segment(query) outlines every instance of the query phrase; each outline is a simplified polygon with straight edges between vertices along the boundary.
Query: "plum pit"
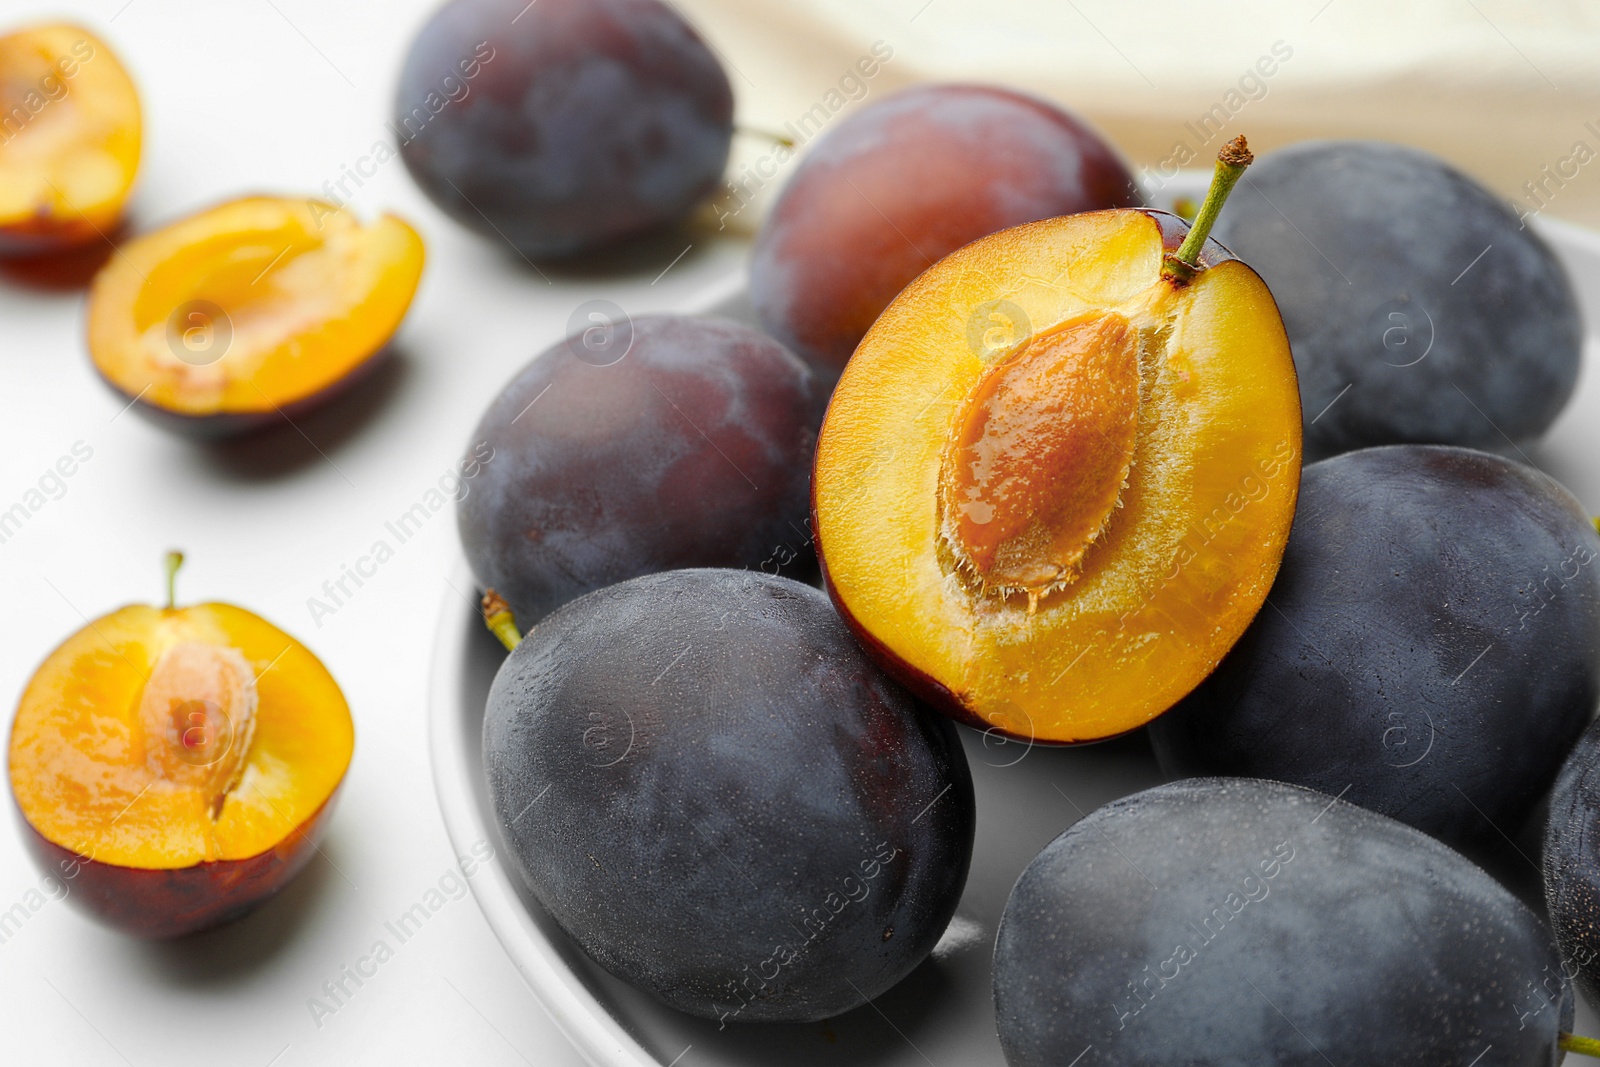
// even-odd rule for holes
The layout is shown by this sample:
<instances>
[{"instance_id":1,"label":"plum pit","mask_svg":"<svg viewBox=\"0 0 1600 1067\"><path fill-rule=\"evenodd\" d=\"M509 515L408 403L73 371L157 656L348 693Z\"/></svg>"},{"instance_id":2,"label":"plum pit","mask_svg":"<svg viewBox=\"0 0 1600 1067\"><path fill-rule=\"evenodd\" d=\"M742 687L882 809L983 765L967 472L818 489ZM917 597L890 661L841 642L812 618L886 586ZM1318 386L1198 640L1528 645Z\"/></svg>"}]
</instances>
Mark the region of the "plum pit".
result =
<instances>
[{"instance_id":1,"label":"plum pit","mask_svg":"<svg viewBox=\"0 0 1600 1067\"><path fill-rule=\"evenodd\" d=\"M1040 597L1078 579L1086 552L1111 521L1132 466L1138 426L1140 376L1138 332L1125 316L1112 312L1078 317L1027 343L984 376L958 410L940 473L941 535L959 570L976 580L984 592L1027 594L1031 615Z\"/></svg>"},{"instance_id":2,"label":"plum pit","mask_svg":"<svg viewBox=\"0 0 1600 1067\"><path fill-rule=\"evenodd\" d=\"M225 799L242 775L254 729L259 698L254 675L238 649L187 640L170 646L161 655L140 697L139 718L147 765L157 780L201 792L213 820L219 817Z\"/></svg>"}]
</instances>

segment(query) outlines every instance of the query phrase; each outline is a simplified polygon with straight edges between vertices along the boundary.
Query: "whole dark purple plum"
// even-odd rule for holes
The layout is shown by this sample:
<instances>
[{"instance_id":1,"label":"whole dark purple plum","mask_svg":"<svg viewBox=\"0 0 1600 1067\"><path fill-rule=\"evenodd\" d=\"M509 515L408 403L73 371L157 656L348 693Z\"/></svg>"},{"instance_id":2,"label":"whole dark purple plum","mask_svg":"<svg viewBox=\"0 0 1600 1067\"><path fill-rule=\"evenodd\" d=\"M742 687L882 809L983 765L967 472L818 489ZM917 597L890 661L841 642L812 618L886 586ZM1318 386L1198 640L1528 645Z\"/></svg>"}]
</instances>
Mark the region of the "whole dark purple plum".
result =
<instances>
[{"instance_id":1,"label":"whole dark purple plum","mask_svg":"<svg viewBox=\"0 0 1600 1067\"><path fill-rule=\"evenodd\" d=\"M641 574L682 567L721 566L787 572L812 559L808 519L809 470L824 396L810 369L781 345L751 327L720 319L655 314L591 329L550 347L513 379L487 409L468 447L469 460L491 454L457 506L458 527L468 559L481 585L499 590L523 625L531 625L564 602L593 589Z\"/></svg>"},{"instance_id":2,"label":"whole dark purple plum","mask_svg":"<svg viewBox=\"0 0 1600 1067\"><path fill-rule=\"evenodd\" d=\"M1576 1002L1550 933L1527 907L1462 855L1403 824L1309 789L1254 779L1192 779L1150 789L1095 810L1047 846L1020 876L1003 913L995 949L994 992L999 1037L1009 1067L1256 1067L1444 1067L1551 1067L1561 1061L1560 1034L1571 1029Z\"/></svg>"},{"instance_id":3,"label":"whole dark purple plum","mask_svg":"<svg viewBox=\"0 0 1600 1067\"><path fill-rule=\"evenodd\" d=\"M849 115L810 146L757 237L751 258L750 293L764 327L814 365L827 382L835 381L863 335L887 305L913 278L953 250L996 231L1044 218L1138 203L1132 176L1109 145L1081 119L1045 101L1000 88L975 85L928 85L902 91Z\"/></svg>"},{"instance_id":4,"label":"whole dark purple plum","mask_svg":"<svg viewBox=\"0 0 1600 1067\"><path fill-rule=\"evenodd\" d=\"M1459 847L1481 849L1515 836L1554 777L1600 699L1600 537L1572 494L1538 470L1489 454L1445 446L1405 445L1354 451L1308 466L1304 471L1295 524L1268 603L1214 673L1172 711L1150 725L1150 735L1163 768L1174 775L1219 774L1272 778L1317 788L1399 819Z\"/></svg>"},{"instance_id":5,"label":"whole dark purple plum","mask_svg":"<svg viewBox=\"0 0 1600 1067\"><path fill-rule=\"evenodd\" d=\"M953 725L918 706L868 659L820 590L759 572L699 569L644 576L599 590L558 609L525 637L499 669L488 697L483 740L485 772L499 826L525 882L559 925L602 967L677 1009L721 1022L811 1021L841 1014L888 990L928 955L953 916L970 864L976 817L971 775Z\"/></svg>"},{"instance_id":6,"label":"whole dark purple plum","mask_svg":"<svg viewBox=\"0 0 1600 1067\"><path fill-rule=\"evenodd\" d=\"M403 67L395 103L394 127L405 163L420 187L441 209L467 227L507 241L528 258L553 258L594 249L682 218L715 188L726 164L732 132L732 93L718 59L685 21L659 0L450 0L419 30Z\"/></svg>"},{"instance_id":7,"label":"whole dark purple plum","mask_svg":"<svg viewBox=\"0 0 1600 1067\"><path fill-rule=\"evenodd\" d=\"M1299 144L1262 156L1236 189L1217 225L1216 237L1260 273L1277 301L1290 339L1301 386L1307 452L1315 456L1368 446L1408 442L1484 446L1541 435L1567 403L1578 377L1583 326L1572 285L1554 252L1499 197L1444 161L1420 149L1372 141L1326 141Z\"/></svg>"}]
</instances>

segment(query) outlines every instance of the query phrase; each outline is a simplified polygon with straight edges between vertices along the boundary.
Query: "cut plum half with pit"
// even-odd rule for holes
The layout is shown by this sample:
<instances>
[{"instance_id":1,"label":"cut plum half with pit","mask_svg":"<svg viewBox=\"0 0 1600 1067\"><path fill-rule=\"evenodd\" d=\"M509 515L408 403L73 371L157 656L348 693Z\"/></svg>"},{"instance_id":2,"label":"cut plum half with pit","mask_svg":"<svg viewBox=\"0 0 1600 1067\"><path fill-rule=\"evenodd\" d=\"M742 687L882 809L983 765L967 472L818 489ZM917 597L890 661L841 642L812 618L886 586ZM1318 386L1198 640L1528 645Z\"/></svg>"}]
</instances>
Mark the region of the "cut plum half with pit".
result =
<instances>
[{"instance_id":1,"label":"cut plum half with pit","mask_svg":"<svg viewBox=\"0 0 1600 1067\"><path fill-rule=\"evenodd\" d=\"M350 707L321 661L294 638L249 611L218 601L176 607L171 586L182 555L169 556L169 592L166 606L129 605L89 623L54 650L28 682L14 720L7 759L11 791L24 823L24 842L45 874L71 885L68 900L112 928L140 937L170 938L214 927L246 914L286 886L314 855L354 749Z\"/></svg>"},{"instance_id":2,"label":"cut plum half with pit","mask_svg":"<svg viewBox=\"0 0 1600 1067\"><path fill-rule=\"evenodd\" d=\"M1212 670L1261 607L1284 551L1298 492L1301 448L1300 407L1288 342L1276 305L1259 275L1205 235L1249 155L1240 138L1221 153L1217 182L1193 228L1177 216L1145 208L1093 212L1030 223L978 240L937 263L899 295L863 340L844 372L819 438L813 492L818 544L834 601L870 649L900 679L942 710L978 728L1041 742L1091 742L1137 728L1169 708Z\"/></svg>"}]
</instances>

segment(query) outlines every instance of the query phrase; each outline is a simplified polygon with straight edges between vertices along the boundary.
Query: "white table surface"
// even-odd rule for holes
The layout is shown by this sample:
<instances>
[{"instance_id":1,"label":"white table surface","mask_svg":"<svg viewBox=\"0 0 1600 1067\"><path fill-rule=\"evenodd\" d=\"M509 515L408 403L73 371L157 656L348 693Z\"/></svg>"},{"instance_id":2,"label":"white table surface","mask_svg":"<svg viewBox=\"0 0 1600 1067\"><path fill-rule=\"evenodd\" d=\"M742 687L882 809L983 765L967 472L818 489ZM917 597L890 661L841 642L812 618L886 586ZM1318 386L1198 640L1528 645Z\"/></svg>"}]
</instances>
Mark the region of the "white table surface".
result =
<instances>
[{"instance_id":1,"label":"white table surface","mask_svg":"<svg viewBox=\"0 0 1600 1067\"><path fill-rule=\"evenodd\" d=\"M530 270L503 248L464 232L431 208L395 160L380 167L350 201L361 216L392 209L420 228L430 262L391 365L350 400L238 444L209 448L169 435L131 414L94 376L82 346L82 295L28 289L0 279L0 511L10 506L80 440L94 455L0 552L0 696L9 712L38 662L69 633L120 604L159 600L161 553L173 546L188 552L180 600L227 599L257 612L303 639L339 679L356 716L357 751L321 856L279 897L241 923L171 945L138 943L98 927L58 900L45 903L0 944L0 1060L9 1063L255 1065L441 1063L575 1065L579 1062L527 991L467 894L449 901L333 1014L316 1019L308 1002L387 934L385 925L423 899L455 862L434 801L424 720L428 657L443 598L471 594L446 582L459 551L452 513L441 510L332 616L313 620L307 601L358 557L456 461L482 408L514 370L562 332L580 302L603 296L633 313L681 307L743 266L744 245L703 235L673 264L676 246L621 272ZM147 137L134 218L144 228L248 191L312 194L382 139L390 96L408 39L434 0L2 0L0 28L63 14L81 19L115 47L141 86ZM1593 422L1570 411L1535 458L1600 509ZM42 884L11 819L0 828L0 914ZM1600 384L1587 369L1578 407L1600 411Z\"/></svg>"},{"instance_id":2,"label":"white table surface","mask_svg":"<svg viewBox=\"0 0 1600 1067\"><path fill-rule=\"evenodd\" d=\"M362 217L392 209L416 225L428 244L428 266L390 367L346 402L236 445L211 449L165 433L129 412L94 375L82 344L82 295L35 291L0 280L0 499L7 508L80 439L94 455L0 552L0 691L6 724L32 670L59 641L91 619L126 603L160 600L162 552L175 546L188 552L179 600L223 599L251 609L302 639L333 671L354 710L357 748L323 852L284 893L241 923L172 945L138 943L96 926L63 902L49 901L0 945L0 1063L267 1065L441 1063L575 1065L580 1062L535 1003L468 896L448 902L332 1015L315 1021L307 1000L386 935L384 925L421 900L454 863L434 797L423 718L429 652L458 545L452 509L438 513L335 614L314 623L306 602L359 556L457 460L482 409L516 368L564 332L569 313L587 297L607 297L632 313L678 307L743 265L743 245L703 239L657 280L678 248L621 274L534 272L508 251L461 230L428 204L396 160L383 165L350 202ZM362 3L320 0L100 0L49 4L3 0L0 28L67 14L101 34L131 69L141 89L147 135L135 216L146 227L245 192L313 193L380 139L404 49L432 0ZM10 816L0 829L0 913L23 901L41 882Z\"/></svg>"}]
</instances>

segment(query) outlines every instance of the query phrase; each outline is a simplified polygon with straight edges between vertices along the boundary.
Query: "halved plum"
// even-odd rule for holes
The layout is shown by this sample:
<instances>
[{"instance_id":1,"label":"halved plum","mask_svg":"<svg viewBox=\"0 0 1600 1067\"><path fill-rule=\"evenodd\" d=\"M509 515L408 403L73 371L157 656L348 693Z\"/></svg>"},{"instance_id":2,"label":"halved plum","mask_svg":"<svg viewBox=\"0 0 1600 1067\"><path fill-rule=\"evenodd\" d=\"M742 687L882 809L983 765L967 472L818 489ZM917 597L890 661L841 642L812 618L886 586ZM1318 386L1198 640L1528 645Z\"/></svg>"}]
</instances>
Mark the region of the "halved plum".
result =
<instances>
[{"instance_id":1,"label":"halved plum","mask_svg":"<svg viewBox=\"0 0 1600 1067\"><path fill-rule=\"evenodd\" d=\"M342 692L320 661L295 639L249 611L218 602L177 608L170 601L165 608L131 604L90 623L54 650L28 682L13 725L9 749L9 783L26 827L25 841L42 868L71 888L67 897L104 923L138 936L171 938L237 918L282 888L310 860L353 752L353 726Z\"/></svg>"},{"instance_id":2,"label":"halved plum","mask_svg":"<svg viewBox=\"0 0 1600 1067\"><path fill-rule=\"evenodd\" d=\"M1288 342L1273 299L1258 275L1204 234L1249 155L1241 140L1223 151L1218 183L1194 231L1179 217L1144 208L1101 211L1029 223L982 239L941 260L901 293L862 340L835 391L818 444L813 490L817 542L835 602L869 647L910 688L958 719L1011 736L1049 742L1094 741L1136 728L1169 708L1208 674L1256 615L1277 571L1294 513L1301 454L1300 407Z\"/></svg>"},{"instance_id":3,"label":"halved plum","mask_svg":"<svg viewBox=\"0 0 1600 1067\"><path fill-rule=\"evenodd\" d=\"M404 317L420 280L425 252L420 236L405 222L389 214L366 226L332 204L300 198L251 197L224 203L128 243L97 276L90 294L88 315L89 351L99 373L140 411L169 426L206 437L226 436L275 422L326 401L369 371Z\"/></svg>"},{"instance_id":4,"label":"halved plum","mask_svg":"<svg viewBox=\"0 0 1600 1067\"><path fill-rule=\"evenodd\" d=\"M108 46L80 26L48 23L0 36L0 255L31 255L50 252L99 239L116 227L134 182L141 153L142 119L135 85Z\"/></svg>"}]
</instances>

